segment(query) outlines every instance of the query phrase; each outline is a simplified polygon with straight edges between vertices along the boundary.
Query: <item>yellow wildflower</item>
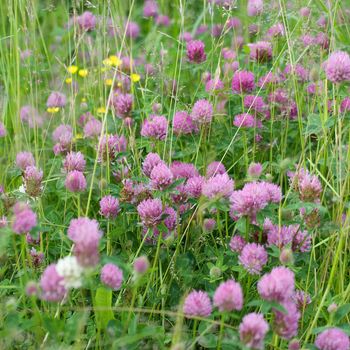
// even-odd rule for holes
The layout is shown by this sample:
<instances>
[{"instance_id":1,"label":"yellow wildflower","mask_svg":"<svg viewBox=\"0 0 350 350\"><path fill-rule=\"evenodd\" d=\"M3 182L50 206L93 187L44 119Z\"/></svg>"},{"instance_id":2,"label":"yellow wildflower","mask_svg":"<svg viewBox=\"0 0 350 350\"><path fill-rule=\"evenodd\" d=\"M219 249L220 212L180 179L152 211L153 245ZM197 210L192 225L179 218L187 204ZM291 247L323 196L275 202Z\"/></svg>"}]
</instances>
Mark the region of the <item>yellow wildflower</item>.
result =
<instances>
[{"instance_id":1,"label":"yellow wildflower","mask_svg":"<svg viewBox=\"0 0 350 350\"><path fill-rule=\"evenodd\" d=\"M79 75L80 76L84 78L85 77L88 75L88 70L86 69L80 69L78 73Z\"/></svg>"},{"instance_id":2,"label":"yellow wildflower","mask_svg":"<svg viewBox=\"0 0 350 350\"><path fill-rule=\"evenodd\" d=\"M108 57L107 59L105 59L101 62L105 65L108 66L112 66L112 62Z\"/></svg>"},{"instance_id":3,"label":"yellow wildflower","mask_svg":"<svg viewBox=\"0 0 350 350\"><path fill-rule=\"evenodd\" d=\"M71 74L75 74L78 70L78 67L74 65L70 65L72 66L67 67L67 71Z\"/></svg>"},{"instance_id":4,"label":"yellow wildflower","mask_svg":"<svg viewBox=\"0 0 350 350\"><path fill-rule=\"evenodd\" d=\"M100 107L97 109L97 113L100 114L104 114L106 112L106 108L104 107Z\"/></svg>"},{"instance_id":5,"label":"yellow wildflower","mask_svg":"<svg viewBox=\"0 0 350 350\"><path fill-rule=\"evenodd\" d=\"M130 75L130 77L132 81L132 82L136 83L134 82L139 82L141 78L139 74L134 73Z\"/></svg>"},{"instance_id":6,"label":"yellow wildflower","mask_svg":"<svg viewBox=\"0 0 350 350\"><path fill-rule=\"evenodd\" d=\"M47 107L47 112L53 114L58 112L59 111L59 107L49 107L48 109Z\"/></svg>"},{"instance_id":7,"label":"yellow wildflower","mask_svg":"<svg viewBox=\"0 0 350 350\"><path fill-rule=\"evenodd\" d=\"M118 57L114 55L110 55L112 56L109 56L109 60L110 60L112 66L117 67L118 67L122 64L122 60Z\"/></svg>"},{"instance_id":8,"label":"yellow wildflower","mask_svg":"<svg viewBox=\"0 0 350 350\"><path fill-rule=\"evenodd\" d=\"M111 86L113 83L113 79L107 79L106 78L105 83L107 86Z\"/></svg>"},{"instance_id":9,"label":"yellow wildflower","mask_svg":"<svg viewBox=\"0 0 350 350\"><path fill-rule=\"evenodd\" d=\"M83 139L83 135L81 133L77 133L74 138L73 141L76 141L80 139Z\"/></svg>"}]
</instances>

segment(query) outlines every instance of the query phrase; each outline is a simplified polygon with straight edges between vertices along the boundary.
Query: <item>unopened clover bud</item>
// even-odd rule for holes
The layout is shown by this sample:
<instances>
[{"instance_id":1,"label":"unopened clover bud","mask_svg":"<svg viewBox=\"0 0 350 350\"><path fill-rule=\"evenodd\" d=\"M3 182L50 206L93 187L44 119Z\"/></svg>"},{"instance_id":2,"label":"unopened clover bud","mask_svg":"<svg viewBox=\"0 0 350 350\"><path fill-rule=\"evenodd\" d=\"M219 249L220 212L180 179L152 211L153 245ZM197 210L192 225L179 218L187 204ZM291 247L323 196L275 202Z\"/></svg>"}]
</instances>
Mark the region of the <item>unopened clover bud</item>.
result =
<instances>
[{"instance_id":1,"label":"unopened clover bud","mask_svg":"<svg viewBox=\"0 0 350 350\"><path fill-rule=\"evenodd\" d=\"M17 302L15 298L11 297L8 299L7 300L5 305L8 312L15 311L17 307Z\"/></svg>"},{"instance_id":2,"label":"unopened clover bud","mask_svg":"<svg viewBox=\"0 0 350 350\"><path fill-rule=\"evenodd\" d=\"M208 232L212 232L215 228L216 222L214 219L208 218L203 221L203 227L204 231Z\"/></svg>"},{"instance_id":3,"label":"unopened clover bud","mask_svg":"<svg viewBox=\"0 0 350 350\"><path fill-rule=\"evenodd\" d=\"M39 292L37 283L33 281L29 281L26 286L26 290L25 288L26 294L28 296L38 296Z\"/></svg>"},{"instance_id":4,"label":"unopened clover bud","mask_svg":"<svg viewBox=\"0 0 350 350\"><path fill-rule=\"evenodd\" d=\"M294 261L293 253L291 249L289 248L285 248L281 251L280 256L280 262L285 265L288 264L292 264Z\"/></svg>"},{"instance_id":5,"label":"unopened clover bud","mask_svg":"<svg viewBox=\"0 0 350 350\"><path fill-rule=\"evenodd\" d=\"M309 73L310 80L314 82L319 81L320 74L319 73L319 69L317 67L313 67L310 71L310 75Z\"/></svg>"},{"instance_id":6,"label":"unopened clover bud","mask_svg":"<svg viewBox=\"0 0 350 350\"><path fill-rule=\"evenodd\" d=\"M174 344L171 348L171 350L184 350L186 349L185 344L181 343L176 343L178 344Z\"/></svg>"},{"instance_id":7,"label":"unopened clover bud","mask_svg":"<svg viewBox=\"0 0 350 350\"><path fill-rule=\"evenodd\" d=\"M295 339L292 339L289 344L288 346L288 350L299 350L300 348L300 344L299 340Z\"/></svg>"},{"instance_id":8,"label":"unopened clover bud","mask_svg":"<svg viewBox=\"0 0 350 350\"><path fill-rule=\"evenodd\" d=\"M136 258L134 262L134 269L137 274L141 275L147 272L147 271L149 267L149 262L146 256L141 256L137 258Z\"/></svg>"},{"instance_id":9,"label":"unopened clover bud","mask_svg":"<svg viewBox=\"0 0 350 350\"><path fill-rule=\"evenodd\" d=\"M266 175L266 181L271 182L273 181L273 177L272 174L268 173Z\"/></svg>"},{"instance_id":10,"label":"unopened clover bud","mask_svg":"<svg viewBox=\"0 0 350 350\"><path fill-rule=\"evenodd\" d=\"M283 170L287 169L291 163L291 159L290 158L286 158L282 160L281 160L279 164L280 168Z\"/></svg>"},{"instance_id":11,"label":"unopened clover bud","mask_svg":"<svg viewBox=\"0 0 350 350\"><path fill-rule=\"evenodd\" d=\"M286 209L283 208L281 212L282 218L287 220L291 220L293 217L293 211Z\"/></svg>"},{"instance_id":12,"label":"unopened clover bud","mask_svg":"<svg viewBox=\"0 0 350 350\"><path fill-rule=\"evenodd\" d=\"M163 296L167 294L167 289L166 285L163 285L161 289L161 295Z\"/></svg>"},{"instance_id":13,"label":"unopened clover bud","mask_svg":"<svg viewBox=\"0 0 350 350\"><path fill-rule=\"evenodd\" d=\"M333 303L329 305L327 309L328 313L333 313L337 311L338 307L336 303Z\"/></svg>"},{"instance_id":14,"label":"unopened clover bud","mask_svg":"<svg viewBox=\"0 0 350 350\"><path fill-rule=\"evenodd\" d=\"M88 109L88 104L85 102L81 102L80 107L81 109L85 111L86 110Z\"/></svg>"},{"instance_id":15,"label":"unopened clover bud","mask_svg":"<svg viewBox=\"0 0 350 350\"><path fill-rule=\"evenodd\" d=\"M132 240L128 240L126 243L126 247L128 248L132 248L133 243Z\"/></svg>"},{"instance_id":16,"label":"unopened clover bud","mask_svg":"<svg viewBox=\"0 0 350 350\"><path fill-rule=\"evenodd\" d=\"M222 273L221 269L219 267L213 266L210 270L210 276L213 278L217 278L221 277Z\"/></svg>"}]
</instances>

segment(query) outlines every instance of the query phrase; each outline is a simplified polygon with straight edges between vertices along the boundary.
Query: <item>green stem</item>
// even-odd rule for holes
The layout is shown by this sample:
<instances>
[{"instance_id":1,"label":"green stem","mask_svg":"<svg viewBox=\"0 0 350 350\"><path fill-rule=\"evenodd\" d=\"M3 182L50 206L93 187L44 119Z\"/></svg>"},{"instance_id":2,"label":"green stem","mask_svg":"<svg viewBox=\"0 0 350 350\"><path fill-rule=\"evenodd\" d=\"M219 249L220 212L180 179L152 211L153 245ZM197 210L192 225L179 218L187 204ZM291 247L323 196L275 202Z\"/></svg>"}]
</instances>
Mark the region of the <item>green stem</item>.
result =
<instances>
[{"instance_id":1,"label":"green stem","mask_svg":"<svg viewBox=\"0 0 350 350\"><path fill-rule=\"evenodd\" d=\"M224 333L224 327L226 315L224 312L221 317L220 326L219 336L217 349L220 350L222 346L222 341Z\"/></svg>"},{"instance_id":2,"label":"green stem","mask_svg":"<svg viewBox=\"0 0 350 350\"><path fill-rule=\"evenodd\" d=\"M194 340L196 337L198 323L198 320L196 319L195 318L193 325L192 333Z\"/></svg>"}]
</instances>

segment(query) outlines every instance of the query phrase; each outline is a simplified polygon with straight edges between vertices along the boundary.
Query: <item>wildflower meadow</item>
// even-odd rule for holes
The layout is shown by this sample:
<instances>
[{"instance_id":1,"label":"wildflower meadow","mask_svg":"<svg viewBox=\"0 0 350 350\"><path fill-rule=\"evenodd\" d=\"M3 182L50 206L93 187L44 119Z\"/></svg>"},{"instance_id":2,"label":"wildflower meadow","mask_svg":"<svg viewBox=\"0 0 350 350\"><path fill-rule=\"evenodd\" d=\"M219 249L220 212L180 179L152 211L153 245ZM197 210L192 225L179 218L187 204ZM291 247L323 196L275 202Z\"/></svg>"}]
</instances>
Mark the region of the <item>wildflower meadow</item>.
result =
<instances>
[{"instance_id":1,"label":"wildflower meadow","mask_svg":"<svg viewBox=\"0 0 350 350\"><path fill-rule=\"evenodd\" d=\"M350 0L0 0L0 349L113 349L334 350L350 350Z\"/></svg>"}]
</instances>

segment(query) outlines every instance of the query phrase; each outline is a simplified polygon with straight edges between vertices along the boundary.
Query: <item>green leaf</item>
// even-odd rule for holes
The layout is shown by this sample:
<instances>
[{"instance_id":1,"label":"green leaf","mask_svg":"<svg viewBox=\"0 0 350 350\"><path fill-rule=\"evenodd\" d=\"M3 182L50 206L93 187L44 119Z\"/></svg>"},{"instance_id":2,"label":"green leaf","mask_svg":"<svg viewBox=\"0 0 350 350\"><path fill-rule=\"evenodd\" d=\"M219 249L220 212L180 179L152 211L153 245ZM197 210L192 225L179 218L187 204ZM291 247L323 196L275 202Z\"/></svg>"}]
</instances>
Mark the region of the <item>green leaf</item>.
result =
<instances>
[{"instance_id":1,"label":"green leaf","mask_svg":"<svg viewBox=\"0 0 350 350\"><path fill-rule=\"evenodd\" d=\"M253 306L260 307L262 312L265 314L269 312L272 308L276 310L281 312L286 313L286 311L284 307L280 304L276 302L271 302L263 300L253 300L246 305L249 306Z\"/></svg>"},{"instance_id":2,"label":"green leaf","mask_svg":"<svg viewBox=\"0 0 350 350\"><path fill-rule=\"evenodd\" d=\"M329 118L324 124L322 121L319 114L310 114L308 118L306 127L305 132L306 135L317 134L321 133L323 130L327 130L334 126L335 122L335 118Z\"/></svg>"},{"instance_id":3,"label":"green leaf","mask_svg":"<svg viewBox=\"0 0 350 350\"><path fill-rule=\"evenodd\" d=\"M50 337L58 338L62 335L64 334L64 323L66 323L62 320L56 319L52 317L44 316L43 319L43 323L44 329L52 336Z\"/></svg>"},{"instance_id":4,"label":"green leaf","mask_svg":"<svg viewBox=\"0 0 350 350\"><path fill-rule=\"evenodd\" d=\"M79 312L81 311L74 313L73 315L66 319L64 335L64 338L67 343L70 343L78 339L78 337L81 337L81 332L82 328L86 325L86 322L89 312Z\"/></svg>"},{"instance_id":5,"label":"green leaf","mask_svg":"<svg viewBox=\"0 0 350 350\"><path fill-rule=\"evenodd\" d=\"M307 125L305 130L305 134L309 135L314 134L319 134L322 130L322 123L319 115L317 114L310 114L307 121Z\"/></svg>"},{"instance_id":6,"label":"green leaf","mask_svg":"<svg viewBox=\"0 0 350 350\"><path fill-rule=\"evenodd\" d=\"M185 179L181 178L176 180L164 191L169 192L173 190L178 186L184 183L185 181Z\"/></svg>"},{"instance_id":7,"label":"green leaf","mask_svg":"<svg viewBox=\"0 0 350 350\"><path fill-rule=\"evenodd\" d=\"M333 328L332 326L322 326L324 327L319 327L312 330L312 334L318 334L328 329ZM349 324L341 324L343 325L338 325L337 328L341 329L350 336L350 328Z\"/></svg>"},{"instance_id":8,"label":"green leaf","mask_svg":"<svg viewBox=\"0 0 350 350\"><path fill-rule=\"evenodd\" d=\"M211 348L216 348L217 346L217 337L213 334L207 334L205 335L200 337L198 341L198 342L202 347L210 349Z\"/></svg>"},{"instance_id":9,"label":"green leaf","mask_svg":"<svg viewBox=\"0 0 350 350\"><path fill-rule=\"evenodd\" d=\"M338 308L334 316L334 320L336 323L340 321L346 316L350 315L350 303L342 305Z\"/></svg>"},{"instance_id":10,"label":"green leaf","mask_svg":"<svg viewBox=\"0 0 350 350\"><path fill-rule=\"evenodd\" d=\"M145 338L151 338L155 340L158 340L164 336L164 329L161 328L163 327L151 326L147 326L141 329L141 327L136 334L131 335L127 335L116 340L113 344L112 349L119 349L123 347L131 348L131 345L136 344L141 340Z\"/></svg>"},{"instance_id":11,"label":"green leaf","mask_svg":"<svg viewBox=\"0 0 350 350\"><path fill-rule=\"evenodd\" d=\"M243 217L239 218L236 222L236 226L235 226L238 231L243 234L245 234L247 229L247 221L246 217Z\"/></svg>"},{"instance_id":12,"label":"green leaf","mask_svg":"<svg viewBox=\"0 0 350 350\"><path fill-rule=\"evenodd\" d=\"M312 334L316 334L320 333L325 330L331 328L330 326L321 326L323 327L318 327L313 329L312 332Z\"/></svg>"},{"instance_id":13,"label":"green leaf","mask_svg":"<svg viewBox=\"0 0 350 350\"><path fill-rule=\"evenodd\" d=\"M107 326L108 322L114 318L113 312L111 308L112 304L112 291L106 289L102 287L99 287L96 291L95 297L94 300L95 314L96 324L99 330L100 329L105 329Z\"/></svg>"},{"instance_id":14,"label":"green leaf","mask_svg":"<svg viewBox=\"0 0 350 350\"><path fill-rule=\"evenodd\" d=\"M341 324L343 325L338 325L338 328L342 329L349 337L350 335L350 325L348 324Z\"/></svg>"}]
</instances>

